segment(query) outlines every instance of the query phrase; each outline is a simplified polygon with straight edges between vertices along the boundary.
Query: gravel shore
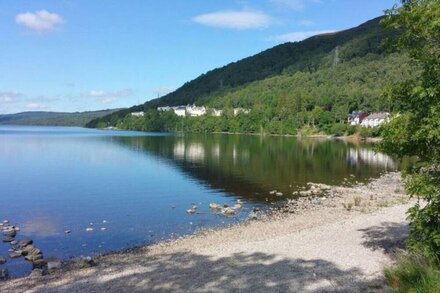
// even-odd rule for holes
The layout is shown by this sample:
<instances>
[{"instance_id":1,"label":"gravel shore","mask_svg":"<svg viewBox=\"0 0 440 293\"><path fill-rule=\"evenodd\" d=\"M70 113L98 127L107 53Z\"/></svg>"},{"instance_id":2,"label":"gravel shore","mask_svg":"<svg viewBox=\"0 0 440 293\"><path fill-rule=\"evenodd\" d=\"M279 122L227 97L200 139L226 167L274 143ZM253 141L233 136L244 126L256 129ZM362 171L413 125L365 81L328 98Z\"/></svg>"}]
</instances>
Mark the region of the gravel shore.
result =
<instances>
[{"instance_id":1,"label":"gravel shore","mask_svg":"<svg viewBox=\"0 0 440 293\"><path fill-rule=\"evenodd\" d=\"M286 204L260 220L247 222L228 228L205 231L193 236L119 253L102 256L96 259L97 266L83 269L66 268L43 277L28 277L0 283L0 292L165 292L169 291L186 292L375 292L386 291L381 269L391 263L394 250L402 247L407 234L406 210L412 205L404 194L399 173L389 173L367 184L350 187L314 186L325 191L325 196L309 196Z\"/></svg>"}]
</instances>

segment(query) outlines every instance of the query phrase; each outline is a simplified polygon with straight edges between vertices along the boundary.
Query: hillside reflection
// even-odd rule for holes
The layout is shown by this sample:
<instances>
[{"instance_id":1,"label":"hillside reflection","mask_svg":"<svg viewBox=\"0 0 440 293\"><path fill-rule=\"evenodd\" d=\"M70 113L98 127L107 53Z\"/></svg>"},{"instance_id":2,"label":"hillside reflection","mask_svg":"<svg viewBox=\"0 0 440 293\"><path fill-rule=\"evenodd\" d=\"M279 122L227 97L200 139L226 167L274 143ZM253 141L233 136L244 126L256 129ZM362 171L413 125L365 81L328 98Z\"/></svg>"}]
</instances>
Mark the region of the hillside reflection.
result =
<instances>
[{"instance_id":1,"label":"hillside reflection","mask_svg":"<svg viewBox=\"0 0 440 293\"><path fill-rule=\"evenodd\" d=\"M329 184L344 184L348 182L361 181L380 176L381 172L399 169L399 164L385 154L377 153L368 145L357 145L340 141L309 139L300 140L295 138L246 136L234 135L189 135L187 136L138 137L115 137L111 138L125 147L150 155L156 156L178 168L193 179L198 180L210 188L220 190L250 199L263 200L270 198L269 191L275 189L284 193L284 196L292 196L292 193L309 182L315 182Z\"/></svg>"}]
</instances>

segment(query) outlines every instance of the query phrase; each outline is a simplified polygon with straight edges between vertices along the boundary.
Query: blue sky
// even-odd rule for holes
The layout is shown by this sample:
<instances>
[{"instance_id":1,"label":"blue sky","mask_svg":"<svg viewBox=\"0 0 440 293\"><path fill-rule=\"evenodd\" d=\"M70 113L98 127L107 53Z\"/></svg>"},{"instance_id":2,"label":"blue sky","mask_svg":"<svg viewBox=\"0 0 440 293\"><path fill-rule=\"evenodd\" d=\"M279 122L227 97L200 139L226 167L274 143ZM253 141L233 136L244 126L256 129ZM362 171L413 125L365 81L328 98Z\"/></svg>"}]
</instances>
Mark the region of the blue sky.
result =
<instances>
[{"instance_id":1,"label":"blue sky","mask_svg":"<svg viewBox=\"0 0 440 293\"><path fill-rule=\"evenodd\" d=\"M171 0L167 1L139 0L115 1L111 0L1 0L0 8L0 113L41 110L48 111L82 111L131 106L167 93L207 71L254 54L283 42L300 40L317 33L341 30L355 26L382 14L384 9L390 8L397 0L257 0L253 1L231 0Z\"/></svg>"}]
</instances>

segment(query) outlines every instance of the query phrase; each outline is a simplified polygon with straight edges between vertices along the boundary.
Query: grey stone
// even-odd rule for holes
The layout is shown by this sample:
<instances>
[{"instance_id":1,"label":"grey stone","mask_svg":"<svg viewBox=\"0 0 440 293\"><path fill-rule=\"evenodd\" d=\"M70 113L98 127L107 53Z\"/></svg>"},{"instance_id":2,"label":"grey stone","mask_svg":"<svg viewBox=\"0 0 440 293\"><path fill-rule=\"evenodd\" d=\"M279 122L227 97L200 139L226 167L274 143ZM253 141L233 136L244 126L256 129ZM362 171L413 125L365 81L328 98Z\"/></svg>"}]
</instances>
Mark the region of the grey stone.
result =
<instances>
[{"instance_id":1,"label":"grey stone","mask_svg":"<svg viewBox=\"0 0 440 293\"><path fill-rule=\"evenodd\" d=\"M11 258L18 258L22 256L21 251L10 251L9 253L8 251L8 256Z\"/></svg>"},{"instance_id":2,"label":"grey stone","mask_svg":"<svg viewBox=\"0 0 440 293\"><path fill-rule=\"evenodd\" d=\"M24 247L28 246L29 245L33 244L33 240L31 239L25 239L21 240L18 242L19 246Z\"/></svg>"},{"instance_id":3,"label":"grey stone","mask_svg":"<svg viewBox=\"0 0 440 293\"><path fill-rule=\"evenodd\" d=\"M9 242L11 242L15 240L15 238L11 236L4 236L2 241L6 243Z\"/></svg>"},{"instance_id":4,"label":"grey stone","mask_svg":"<svg viewBox=\"0 0 440 293\"><path fill-rule=\"evenodd\" d=\"M47 266L48 270L53 270L60 269L62 265L61 261L58 258L52 257L47 260Z\"/></svg>"}]
</instances>

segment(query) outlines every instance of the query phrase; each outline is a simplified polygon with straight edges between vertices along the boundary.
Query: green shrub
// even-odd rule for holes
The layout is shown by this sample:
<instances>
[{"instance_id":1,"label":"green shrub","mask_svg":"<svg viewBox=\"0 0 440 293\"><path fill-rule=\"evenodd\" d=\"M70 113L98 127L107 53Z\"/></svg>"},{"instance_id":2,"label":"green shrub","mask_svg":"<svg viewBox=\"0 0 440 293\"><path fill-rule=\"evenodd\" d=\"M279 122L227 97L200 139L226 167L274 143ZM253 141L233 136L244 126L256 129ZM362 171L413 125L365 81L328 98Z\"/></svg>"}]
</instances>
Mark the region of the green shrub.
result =
<instances>
[{"instance_id":1,"label":"green shrub","mask_svg":"<svg viewBox=\"0 0 440 293\"><path fill-rule=\"evenodd\" d=\"M416 254L408 254L400 256L396 265L385 269L385 275L388 285L394 290L391 292L400 292L431 293L440 292L440 271L438 263L424 256Z\"/></svg>"}]
</instances>

